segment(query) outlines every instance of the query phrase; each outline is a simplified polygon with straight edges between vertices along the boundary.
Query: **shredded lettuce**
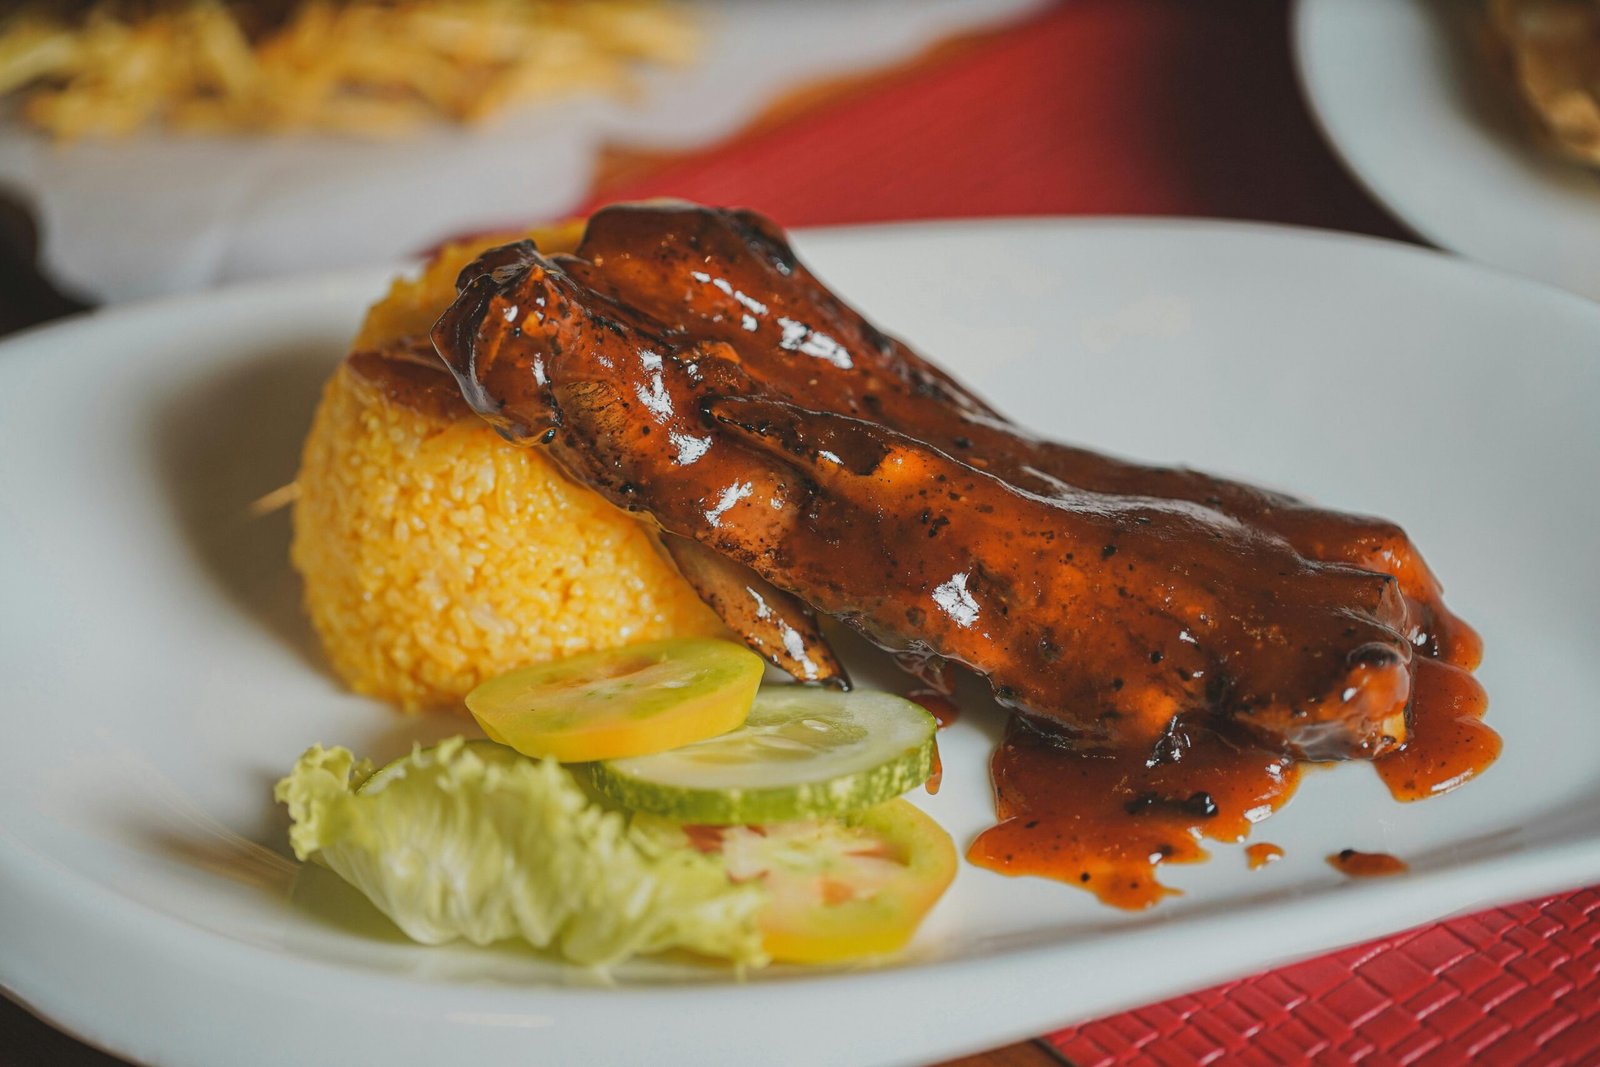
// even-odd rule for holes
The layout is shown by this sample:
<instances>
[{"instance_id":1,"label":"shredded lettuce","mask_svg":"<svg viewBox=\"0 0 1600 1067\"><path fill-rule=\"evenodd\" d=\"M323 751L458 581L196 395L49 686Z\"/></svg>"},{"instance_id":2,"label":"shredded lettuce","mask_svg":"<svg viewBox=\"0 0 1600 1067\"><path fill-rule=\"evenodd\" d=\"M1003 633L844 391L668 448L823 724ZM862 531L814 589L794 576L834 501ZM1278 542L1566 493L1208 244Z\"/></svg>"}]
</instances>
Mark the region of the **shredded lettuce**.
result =
<instances>
[{"instance_id":1,"label":"shredded lettuce","mask_svg":"<svg viewBox=\"0 0 1600 1067\"><path fill-rule=\"evenodd\" d=\"M344 748L313 746L275 788L275 798L290 808L290 843L300 860L316 858L359 889L412 939L431 945L462 939L481 945L518 937L581 964L601 967L635 955L680 948L756 966L765 962L756 917L767 899L758 882L733 883L720 859L628 823L626 816L596 804L556 761L536 761L497 744L454 738L390 764L376 774Z\"/></svg>"}]
</instances>

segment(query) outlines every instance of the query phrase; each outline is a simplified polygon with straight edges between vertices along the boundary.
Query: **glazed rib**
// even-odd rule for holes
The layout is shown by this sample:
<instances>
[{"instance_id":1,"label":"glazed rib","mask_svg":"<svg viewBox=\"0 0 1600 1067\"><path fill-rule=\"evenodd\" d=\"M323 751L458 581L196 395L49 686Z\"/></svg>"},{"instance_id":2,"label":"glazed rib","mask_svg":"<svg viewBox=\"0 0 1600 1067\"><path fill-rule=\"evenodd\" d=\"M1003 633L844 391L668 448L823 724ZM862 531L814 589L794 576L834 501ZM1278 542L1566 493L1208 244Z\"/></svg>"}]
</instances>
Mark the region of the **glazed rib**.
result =
<instances>
[{"instance_id":1,"label":"glazed rib","mask_svg":"<svg viewBox=\"0 0 1600 1067\"><path fill-rule=\"evenodd\" d=\"M1476 637L1444 610L1431 574L1395 526L1308 508L1286 497L1184 470L1142 467L1031 438L972 394L842 304L800 265L773 227L749 214L657 205L600 212L575 256L543 257L527 243L495 251L462 273L460 298L435 328L435 343L471 406L513 440L545 446L569 474L626 508L647 513L667 532L735 562L899 654L960 662L988 676L1000 700L1094 744L1178 746L1189 724L1235 724L1297 756L1317 759L1376 756L1403 742L1414 652L1475 663Z\"/></svg>"},{"instance_id":2,"label":"glazed rib","mask_svg":"<svg viewBox=\"0 0 1600 1067\"><path fill-rule=\"evenodd\" d=\"M1423 651L1471 670L1482 656L1479 637L1445 608L1439 584L1402 529L1390 521L1311 507L1288 495L1187 469L1150 466L1035 437L1018 429L979 397L899 341L882 333L822 285L796 257L777 228L755 213L658 204L609 208L595 215L575 256L561 259L574 278L636 310L707 340L725 340L738 351L748 372L772 390L836 412L880 421L960 457L976 457L985 470L1041 496L1084 491L1115 495L1144 495L1197 503L1280 535L1307 559L1346 563L1395 575L1412 603L1413 638Z\"/></svg>"}]
</instances>

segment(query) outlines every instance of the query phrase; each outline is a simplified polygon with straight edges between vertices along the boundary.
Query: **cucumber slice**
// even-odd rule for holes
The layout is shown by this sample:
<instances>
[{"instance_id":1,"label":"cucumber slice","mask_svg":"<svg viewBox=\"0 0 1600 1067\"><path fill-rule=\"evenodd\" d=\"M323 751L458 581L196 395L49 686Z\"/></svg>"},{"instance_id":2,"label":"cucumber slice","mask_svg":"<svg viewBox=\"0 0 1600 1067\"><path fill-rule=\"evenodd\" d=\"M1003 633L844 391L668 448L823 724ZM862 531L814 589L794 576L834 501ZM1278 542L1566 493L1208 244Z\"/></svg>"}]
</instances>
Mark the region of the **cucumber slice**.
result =
<instances>
[{"instance_id":1,"label":"cucumber slice","mask_svg":"<svg viewBox=\"0 0 1600 1067\"><path fill-rule=\"evenodd\" d=\"M932 768L936 722L926 710L907 700L886 693L860 692L847 694L795 686L761 688L743 726L726 734L653 755L596 763L591 771L597 790L631 809L659 814L684 822L723 825L765 823L834 816L880 804L926 781Z\"/></svg>"}]
</instances>

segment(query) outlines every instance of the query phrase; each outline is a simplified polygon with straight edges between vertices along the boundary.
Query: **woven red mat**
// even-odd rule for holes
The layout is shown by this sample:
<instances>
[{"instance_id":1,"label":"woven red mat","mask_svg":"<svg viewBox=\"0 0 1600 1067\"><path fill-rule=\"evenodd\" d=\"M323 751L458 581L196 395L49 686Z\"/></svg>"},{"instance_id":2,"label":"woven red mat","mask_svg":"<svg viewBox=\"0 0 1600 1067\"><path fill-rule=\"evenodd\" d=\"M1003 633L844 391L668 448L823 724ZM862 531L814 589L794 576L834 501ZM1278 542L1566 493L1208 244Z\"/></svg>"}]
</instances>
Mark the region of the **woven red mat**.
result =
<instances>
[{"instance_id":1,"label":"woven red mat","mask_svg":"<svg viewBox=\"0 0 1600 1067\"><path fill-rule=\"evenodd\" d=\"M1075 0L971 48L874 83L845 99L598 191L585 210L608 200L663 195L756 207L788 226L917 218L1047 214L1197 215L1295 223L1408 239L1406 231L1358 188L1318 136L1297 87L1287 46L1286 4L1274 0ZM1047 1040L1076 1065L1296 1062L1600 1064L1600 891L1588 890L1437 925L1050 1035Z\"/></svg>"},{"instance_id":2,"label":"woven red mat","mask_svg":"<svg viewBox=\"0 0 1600 1067\"><path fill-rule=\"evenodd\" d=\"M1508 1064L1600 1064L1600 896L1600 890L1590 889L1573 894L1494 910L1424 928L1049 1035L1046 1040L1077 1067L1108 1067L1113 1064L1281 1064L1295 1061L1393 1063L1431 1067L1472 1062Z\"/></svg>"}]
</instances>

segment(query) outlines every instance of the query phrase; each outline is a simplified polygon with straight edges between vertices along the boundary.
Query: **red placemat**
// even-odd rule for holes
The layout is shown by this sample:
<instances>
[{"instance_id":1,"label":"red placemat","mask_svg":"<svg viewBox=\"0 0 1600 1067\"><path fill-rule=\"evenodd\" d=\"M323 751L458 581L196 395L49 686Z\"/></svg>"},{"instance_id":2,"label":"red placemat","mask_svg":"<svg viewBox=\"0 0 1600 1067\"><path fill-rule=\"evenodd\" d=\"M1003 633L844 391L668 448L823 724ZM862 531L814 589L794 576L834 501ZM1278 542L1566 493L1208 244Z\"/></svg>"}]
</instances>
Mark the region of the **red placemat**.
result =
<instances>
[{"instance_id":1,"label":"red placemat","mask_svg":"<svg viewBox=\"0 0 1600 1067\"><path fill-rule=\"evenodd\" d=\"M1340 167L1315 130L1296 84L1288 49L1287 6L1275 0L1075 0L977 46L881 80L835 104L599 190L584 210L610 200L665 195L756 207L787 225L837 224L915 218L1048 214L1196 215L1294 223L1411 239ZM1450 1064L1468 1063L1600 1064L1600 891L1590 890L1435 925L1050 1035L1049 1044L1075 1065L1326 1062Z\"/></svg>"},{"instance_id":2,"label":"red placemat","mask_svg":"<svg viewBox=\"0 0 1600 1067\"><path fill-rule=\"evenodd\" d=\"M1551 1065L1600 1063L1600 898L1600 890L1590 890L1494 910L1424 928L1049 1035L1047 1041L1077 1067L1150 1062L1160 1064L1279 1064L1293 1061L1391 1063L1438 1067L1468 1062Z\"/></svg>"}]
</instances>

